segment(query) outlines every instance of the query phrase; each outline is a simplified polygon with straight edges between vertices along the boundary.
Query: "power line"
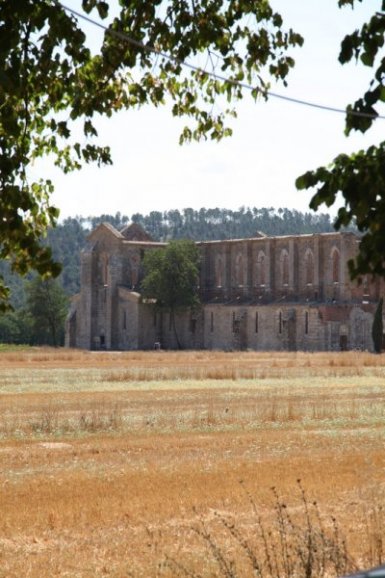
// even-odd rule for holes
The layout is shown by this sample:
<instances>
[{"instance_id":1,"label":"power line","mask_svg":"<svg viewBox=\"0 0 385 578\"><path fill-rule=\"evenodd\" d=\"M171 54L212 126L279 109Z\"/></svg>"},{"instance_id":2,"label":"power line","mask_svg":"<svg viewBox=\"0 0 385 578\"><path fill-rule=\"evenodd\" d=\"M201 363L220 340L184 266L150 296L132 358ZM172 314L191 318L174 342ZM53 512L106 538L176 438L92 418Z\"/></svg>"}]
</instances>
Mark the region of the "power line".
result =
<instances>
[{"instance_id":1,"label":"power line","mask_svg":"<svg viewBox=\"0 0 385 578\"><path fill-rule=\"evenodd\" d=\"M191 70L204 74L214 79L251 91L257 91L264 95L296 104L336 113L364 118L368 118L374 120L378 119L385 120L385 116L352 110L348 110L321 104L280 94L270 91L265 91L243 82L231 79L217 73L204 70L199 67L181 59L135 39L131 37L126 33L112 29L86 15L79 12L63 4L57 0L52 0L57 4L61 5L64 10L93 25L103 30L112 36L127 43L142 49L149 53L152 53Z\"/></svg>"}]
</instances>

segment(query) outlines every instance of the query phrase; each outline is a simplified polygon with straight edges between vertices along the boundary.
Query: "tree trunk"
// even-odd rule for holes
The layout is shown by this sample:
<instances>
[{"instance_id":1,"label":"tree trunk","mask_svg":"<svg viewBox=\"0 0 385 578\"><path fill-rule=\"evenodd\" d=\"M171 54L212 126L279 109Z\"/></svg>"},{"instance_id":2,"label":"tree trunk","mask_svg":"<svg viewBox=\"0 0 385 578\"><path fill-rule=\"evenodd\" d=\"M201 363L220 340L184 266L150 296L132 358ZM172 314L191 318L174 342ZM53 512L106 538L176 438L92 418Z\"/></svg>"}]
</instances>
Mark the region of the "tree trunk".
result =
<instances>
[{"instance_id":1,"label":"tree trunk","mask_svg":"<svg viewBox=\"0 0 385 578\"><path fill-rule=\"evenodd\" d=\"M375 352L379 354L382 350L383 332L382 309L383 311L383 298L381 298L379 302L376 310L374 316L372 328L372 336L374 347Z\"/></svg>"},{"instance_id":2,"label":"tree trunk","mask_svg":"<svg viewBox=\"0 0 385 578\"><path fill-rule=\"evenodd\" d=\"M172 321L172 325L178 350L182 349L181 348L181 345L177 332L175 318L175 311L172 309L170 312L171 317Z\"/></svg>"}]
</instances>

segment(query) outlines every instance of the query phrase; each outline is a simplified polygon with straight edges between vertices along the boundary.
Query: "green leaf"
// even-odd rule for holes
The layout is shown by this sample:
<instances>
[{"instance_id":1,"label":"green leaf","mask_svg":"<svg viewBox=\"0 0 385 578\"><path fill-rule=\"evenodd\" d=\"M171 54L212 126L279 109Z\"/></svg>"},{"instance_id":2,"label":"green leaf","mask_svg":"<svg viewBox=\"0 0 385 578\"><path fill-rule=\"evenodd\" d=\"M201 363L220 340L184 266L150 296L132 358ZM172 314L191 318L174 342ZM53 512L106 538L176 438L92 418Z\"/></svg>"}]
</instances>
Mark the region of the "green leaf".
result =
<instances>
[{"instance_id":1,"label":"green leaf","mask_svg":"<svg viewBox=\"0 0 385 578\"><path fill-rule=\"evenodd\" d=\"M106 19L113 6L114 17L99 49L89 50L83 21L60 2L32 2L28 0L0 2L0 144L1 148L0 195L0 251L3 257L11 260L13 269L22 274L35 270L42 274L58 274L58 266L42 246L42 237L57 218L59 212L48 204L54 186L50 181L29 182L28 166L34 159L47 157L65 173L80 169L85 163L95 163L99 166L112 164L109 147L93 140L97 135L92 119L98 115L108 117L117 111L147 104L159 106L172 100L172 115L188 117L189 127L182 130L180 142L210 138L218 141L232 133L227 121L234 116L233 107L227 107L227 101L234 103L251 92L238 82L246 79L254 88L252 98L262 93L268 99L267 88L271 80L284 82L295 62L288 52L303 43L302 37L291 29L285 30L281 15L272 10L269 2L202 0L187 2L149 0L113 3L106 0L82 0L82 10L96 18ZM186 61L208 63L206 71L189 70L181 65ZM76 142L79 120L87 142ZM208 73L218 73L222 76L225 71L230 81L215 79ZM125 35L135 42L125 41Z\"/></svg>"}]
</instances>

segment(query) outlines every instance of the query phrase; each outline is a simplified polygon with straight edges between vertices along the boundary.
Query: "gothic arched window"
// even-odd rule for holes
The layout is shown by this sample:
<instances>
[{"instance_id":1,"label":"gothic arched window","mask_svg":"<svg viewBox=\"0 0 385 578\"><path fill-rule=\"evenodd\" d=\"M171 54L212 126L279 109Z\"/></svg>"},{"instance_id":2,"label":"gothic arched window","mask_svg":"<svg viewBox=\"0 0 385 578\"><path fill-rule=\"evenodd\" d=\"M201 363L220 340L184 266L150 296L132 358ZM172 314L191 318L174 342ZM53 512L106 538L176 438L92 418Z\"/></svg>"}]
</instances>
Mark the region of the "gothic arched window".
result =
<instances>
[{"instance_id":1,"label":"gothic arched window","mask_svg":"<svg viewBox=\"0 0 385 578\"><path fill-rule=\"evenodd\" d=\"M264 286L266 283L266 257L263 251L260 251L258 254L256 272L256 284L259 285Z\"/></svg>"},{"instance_id":2,"label":"gothic arched window","mask_svg":"<svg viewBox=\"0 0 385 578\"><path fill-rule=\"evenodd\" d=\"M221 257L219 256L216 261L215 274L215 283L216 287L222 287L223 285L223 262Z\"/></svg>"},{"instance_id":3,"label":"gothic arched window","mask_svg":"<svg viewBox=\"0 0 385 578\"><path fill-rule=\"evenodd\" d=\"M313 252L309 249L308 249L305 254L305 281L307 285L310 285L314 283L314 259Z\"/></svg>"},{"instance_id":4,"label":"gothic arched window","mask_svg":"<svg viewBox=\"0 0 385 578\"><path fill-rule=\"evenodd\" d=\"M244 273L243 262L243 258L242 254L238 254L237 258L236 259L236 285L241 286L245 285L244 284Z\"/></svg>"},{"instance_id":5,"label":"gothic arched window","mask_svg":"<svg viewBox=\"0 0 385 578\"><path fill-rule=\"evenodd\" d=\"M131 258L131 279L132 287L135 289L137 285L139 280L139 258L137 254L134 254Z\"/></svg>"},{"instance_id":6,"label":"gothic arched window","mask_svg":"<svg viewBox=\"0 0 385 578\"><path fill-rule=\"evenodd\" d=\"M287 251L283 250L281 254L281 273L282 285L286 286L287 285L289 284L289 256Z\"/></svg>"},{"instance_id":7,"label":"gothic arched window","mask_svg":"<svg viewBox=\"0 0 385 578\"><path fill-rule=\"evenodd\" d=\"M109 259L107 254L103 253L101 256L101 270L102 284L106 287L108 284L108 271Z\"/></svg>"},{"instance_id":8,"label":"gothic arched window","mask_svg":"<svg viewBox=\"0 0 385 578\"><path fill-rule=\"evenodd\" d=\"M334 248L332 251L331 255L332 273L332 279L333 283L338 283L340 279L340 254L338 249Z\"/></svg>"}]
</instances>

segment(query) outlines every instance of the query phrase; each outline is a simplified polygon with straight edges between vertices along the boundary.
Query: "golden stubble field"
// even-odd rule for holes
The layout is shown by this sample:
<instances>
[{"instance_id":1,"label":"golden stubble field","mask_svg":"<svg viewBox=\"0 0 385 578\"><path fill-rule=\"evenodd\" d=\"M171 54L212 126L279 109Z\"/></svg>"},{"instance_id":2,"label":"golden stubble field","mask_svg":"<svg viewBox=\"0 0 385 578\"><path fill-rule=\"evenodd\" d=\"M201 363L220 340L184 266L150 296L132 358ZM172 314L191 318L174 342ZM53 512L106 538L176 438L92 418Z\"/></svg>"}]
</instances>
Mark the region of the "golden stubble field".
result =
<instances>
[{"instance_id":1,"label":"golden stubble field","mask_svg":"<svg viewBox=\"0 0 385 578\"><path fill-rule=\"evenodd\" d=\"M337 576L360 565L373 565L382 560L385 548L382 510L385 500L385 357L359 352L318 354L288 353L152 352L96 353L65 350L33 349L0 353L0 577L126 577L185 576L206 578L210 576L275 578Z\"/></svg>"}]
</instances>

